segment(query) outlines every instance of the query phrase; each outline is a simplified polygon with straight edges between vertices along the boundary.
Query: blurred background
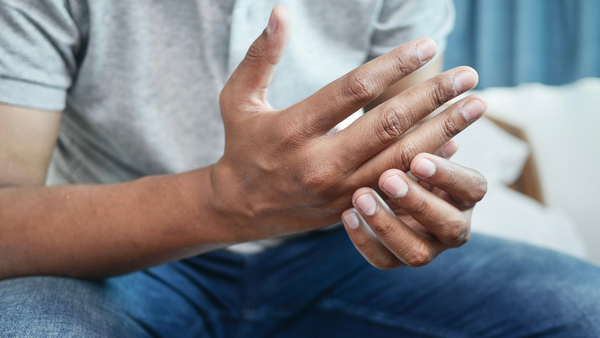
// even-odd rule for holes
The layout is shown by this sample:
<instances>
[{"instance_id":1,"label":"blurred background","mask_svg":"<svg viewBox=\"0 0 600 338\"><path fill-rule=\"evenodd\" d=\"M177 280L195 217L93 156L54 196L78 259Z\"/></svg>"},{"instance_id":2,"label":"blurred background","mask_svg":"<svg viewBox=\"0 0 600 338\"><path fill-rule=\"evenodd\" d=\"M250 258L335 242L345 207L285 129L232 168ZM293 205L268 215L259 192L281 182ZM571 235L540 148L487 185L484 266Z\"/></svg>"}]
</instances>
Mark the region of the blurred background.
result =
<instances>
[{"instance_id":1,"label":"blurred background","mask_svg":"<svg viewBox=\"0 0 600 338\"><path fill-rule=\"evenodd\" d=\"M490 184L489 194L474 212L474 230L510 238L548 247L600 263L600 219L599 215L600 167L600 0L455 0L457 18L455 30L449 38L445 59L445 69L467 64L479 71L480 81L477 89L488 101L488 120L460 135L461 149L454 160L480 170L487 176Z\"/></svg>"}]
</instances>

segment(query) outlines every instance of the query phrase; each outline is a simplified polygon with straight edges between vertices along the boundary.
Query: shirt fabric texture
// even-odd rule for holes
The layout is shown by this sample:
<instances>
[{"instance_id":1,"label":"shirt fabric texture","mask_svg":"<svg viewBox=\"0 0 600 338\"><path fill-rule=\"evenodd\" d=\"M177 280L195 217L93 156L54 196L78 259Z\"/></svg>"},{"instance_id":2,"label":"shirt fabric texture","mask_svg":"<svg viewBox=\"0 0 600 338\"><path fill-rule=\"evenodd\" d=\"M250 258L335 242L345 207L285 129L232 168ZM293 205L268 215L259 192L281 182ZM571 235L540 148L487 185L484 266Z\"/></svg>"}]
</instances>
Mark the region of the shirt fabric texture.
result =
<instances>
[{"instance_id":1,"label":"shirt fabric texture","mask_svg":"<svg viewBox=\"0 0 600 338\"><path fill-rule=\"evenodd\" d=\"M260 0L192 0L143 2L127 0L88 1L82 0L0 0L0 102L23 107L63 112L59 139L49 168L48 185L84 183L103 184L127 181L148 175L179 173L211 165L222 157L224 146L224 130L218 103L219 94L229 76L241 61L250 45L266 26L271 9L277 4L283 5L291 14L291 40L286 54L278 66L268 93L268 100L274 108L282 108L304 99L338 77L399 45L419 37L428 36L437 41L439 54L444 51L446 38L454 24L454 8L451 0Z\"/></svg>"}]
</instances>

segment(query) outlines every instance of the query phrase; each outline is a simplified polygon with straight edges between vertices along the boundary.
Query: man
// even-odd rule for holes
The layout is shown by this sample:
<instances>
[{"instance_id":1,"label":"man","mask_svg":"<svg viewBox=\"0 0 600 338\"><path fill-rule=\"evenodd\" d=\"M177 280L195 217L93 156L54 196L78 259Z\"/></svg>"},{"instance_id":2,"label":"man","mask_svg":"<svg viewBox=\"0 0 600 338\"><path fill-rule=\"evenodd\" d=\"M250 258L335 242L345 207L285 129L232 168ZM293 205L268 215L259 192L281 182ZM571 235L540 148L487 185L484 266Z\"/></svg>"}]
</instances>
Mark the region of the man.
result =
<instances>
[{"instance_id":1,"label":"man","mask_svg":"<svg viewBox=\"0 0 600 338\"><path fill-rule=\"evenodd\" d=\"M221 1L130 3L119 1L3 1L2 124L0 211L0 279L1 307L0 332L2 336L165 336L399 336L521 336L541 334L593 336L598 332L598 268L556 253L476 235L466 247L448 252L423 269L378 270L427 264L445 249L461 246L469 239L470 210L485 192L485 180L478 173L445 160L457 149L451 138L479 118L486 107L481 96L466 97L415 129L411 128L440 105L476 86L477 74L468 67L454 69L421 83L434 68L410 75L435 57L437 44L425 37L408 42L405 27L412 20L437 28L431 18L453 19L447 1L400 1L288 2L296 26L286 58L281 60L290 40L290 18L283 7L273 9L267 25L222 89L228 74L226 59L234 64L244 35L243 22L270 2ZM372 110L341 132L330 132L340 121L366 105ZM354 70L391 42L404 44ZM60 126L60 134L48 175L53 187L42 186ZM218 250L236 243L255 242L251 254L247 245ZM346 226L311 232L340 221ZM421 181L419 185L405 173L409 171ZM226 15L233 14L229 32ZM25 277L38 275L75 277ZM494 270L497 280L487 278Z\"/></svg>"}]
</instances>

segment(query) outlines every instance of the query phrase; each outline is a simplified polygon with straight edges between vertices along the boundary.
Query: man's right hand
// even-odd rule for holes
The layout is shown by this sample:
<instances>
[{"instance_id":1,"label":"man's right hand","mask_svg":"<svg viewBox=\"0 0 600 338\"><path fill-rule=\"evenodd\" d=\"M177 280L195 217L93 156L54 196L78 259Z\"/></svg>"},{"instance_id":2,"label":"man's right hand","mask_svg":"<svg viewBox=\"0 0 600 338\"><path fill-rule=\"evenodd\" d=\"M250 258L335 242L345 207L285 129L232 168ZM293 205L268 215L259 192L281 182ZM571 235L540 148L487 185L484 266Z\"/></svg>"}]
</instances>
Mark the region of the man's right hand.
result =
<instances>
[{"instance_id":1,"label":"man's right hand","mask_svg":"<svg viewBox=\"0 0 600 338\"><path fill-rule=\"evenodd\" d=\"M339 221L342 211L352 207L352 195L360 188L376 186L379 176L388 169L394 168L407 171L412 160L418 153L435 151L479 116L483 109L467 109L481 104L465 105L470 101L484 101L478 97L466 98L413 130L408 129L444 102L473 87L478 78L471 68L457 68L411 88L384 102L341 132L333 134L328 131L342 120L372 100L388 87L426 63L435 53L435 45L430 39L420 39L404 45L340 78L305 100L283 110L273 110L266 101L266 91L276 63L282 56L289 38L289 25L285 11L279 6L275 11L270 29L259 37L222 92L221 108L226 132L226 153L216 165L180 174L149 176L119 184L41 186L58 130L59 114L26 110L0 105L0 121L6 133L0 135L0 280L29 275L57 275L87 278L103 278L139 270L240 242L315 229ZM408 238L394 239L403 248Z\"/></svg>"},{"instance_id":2,"label":"man's right hand","mask_svg":"<svg viewBox=\"0 0 600 338\"><path fill-rule=\"evenodd\" d=\"M214 167L211 176L213 209L237 227L242 241L271 237L323 227L339 221L341 212L352 206L352 195L360 187L375 186L380 175L385 171L394 168L407 172L412 160L418 153L433 153L482 115L485 104L480 96L470 96L454 104L439 115L413 130L406 132L416 123L446 102L473 88L477 82L477 73L469 67L455 68L407 90L383 103L342 131L334 134L328 132L341 121L373 100L387 88L426 64L436 53L436 45L431 39L423 38L407 43L343 76L306 99L285 109L275 110L267 102L266 93L276 65L283 55L289 40L289 21L285 10L278 5L273 11L267 28L253 44L223 90L220 99L222 116L225 124L226 142L224 155ZM483 101L477 111L461 108L473 100Z\"/></svg>"}]
</instances>

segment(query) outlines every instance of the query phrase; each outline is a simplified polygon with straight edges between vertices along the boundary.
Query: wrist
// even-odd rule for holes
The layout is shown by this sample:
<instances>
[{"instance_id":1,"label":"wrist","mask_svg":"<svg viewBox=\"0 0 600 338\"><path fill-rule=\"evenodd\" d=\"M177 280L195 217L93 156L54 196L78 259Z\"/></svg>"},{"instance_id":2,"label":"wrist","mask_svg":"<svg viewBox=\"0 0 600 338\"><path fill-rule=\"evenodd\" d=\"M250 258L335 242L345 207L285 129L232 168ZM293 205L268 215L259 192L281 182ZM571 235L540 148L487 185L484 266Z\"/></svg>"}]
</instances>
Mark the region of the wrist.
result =
<instances>
[{"instance_id":1,"label":"wrist","mask_svg":"<svg viewBox=\"0 0 600 338\"><path fill-rule=\"evenodd\" d=\"M202 244L232 244L250 241L256 239L258 235L249 233L250 217L241 212L242 208L236 204L239 200L239 195L234 198L229 198L226 196L231 196L231 192L226 192L221 189L215 189L213 179L214 165L185 173L181 174L183 181L180 183L185 187L186 193L189 198L185 198L188 205L187 210L191 210L189 224L193 224L195 235Z\"/></svg>"},{"instance_id":2,"label":"wrist","mask_svg":"<svg viewBox=\"0 0 600 338\"><path fill-rule=\"evenodd\" d=\"M208 190L206 205L219 228L225 228L237 242L245 242L262 239L268 237L260 232L260 230L255 224L259 224L256 213L252 210L250 194L243 191L243 187L236 184L235 176L222 163L218 163L210 167L208 179Z\"/></svg>"}]
</instances>

